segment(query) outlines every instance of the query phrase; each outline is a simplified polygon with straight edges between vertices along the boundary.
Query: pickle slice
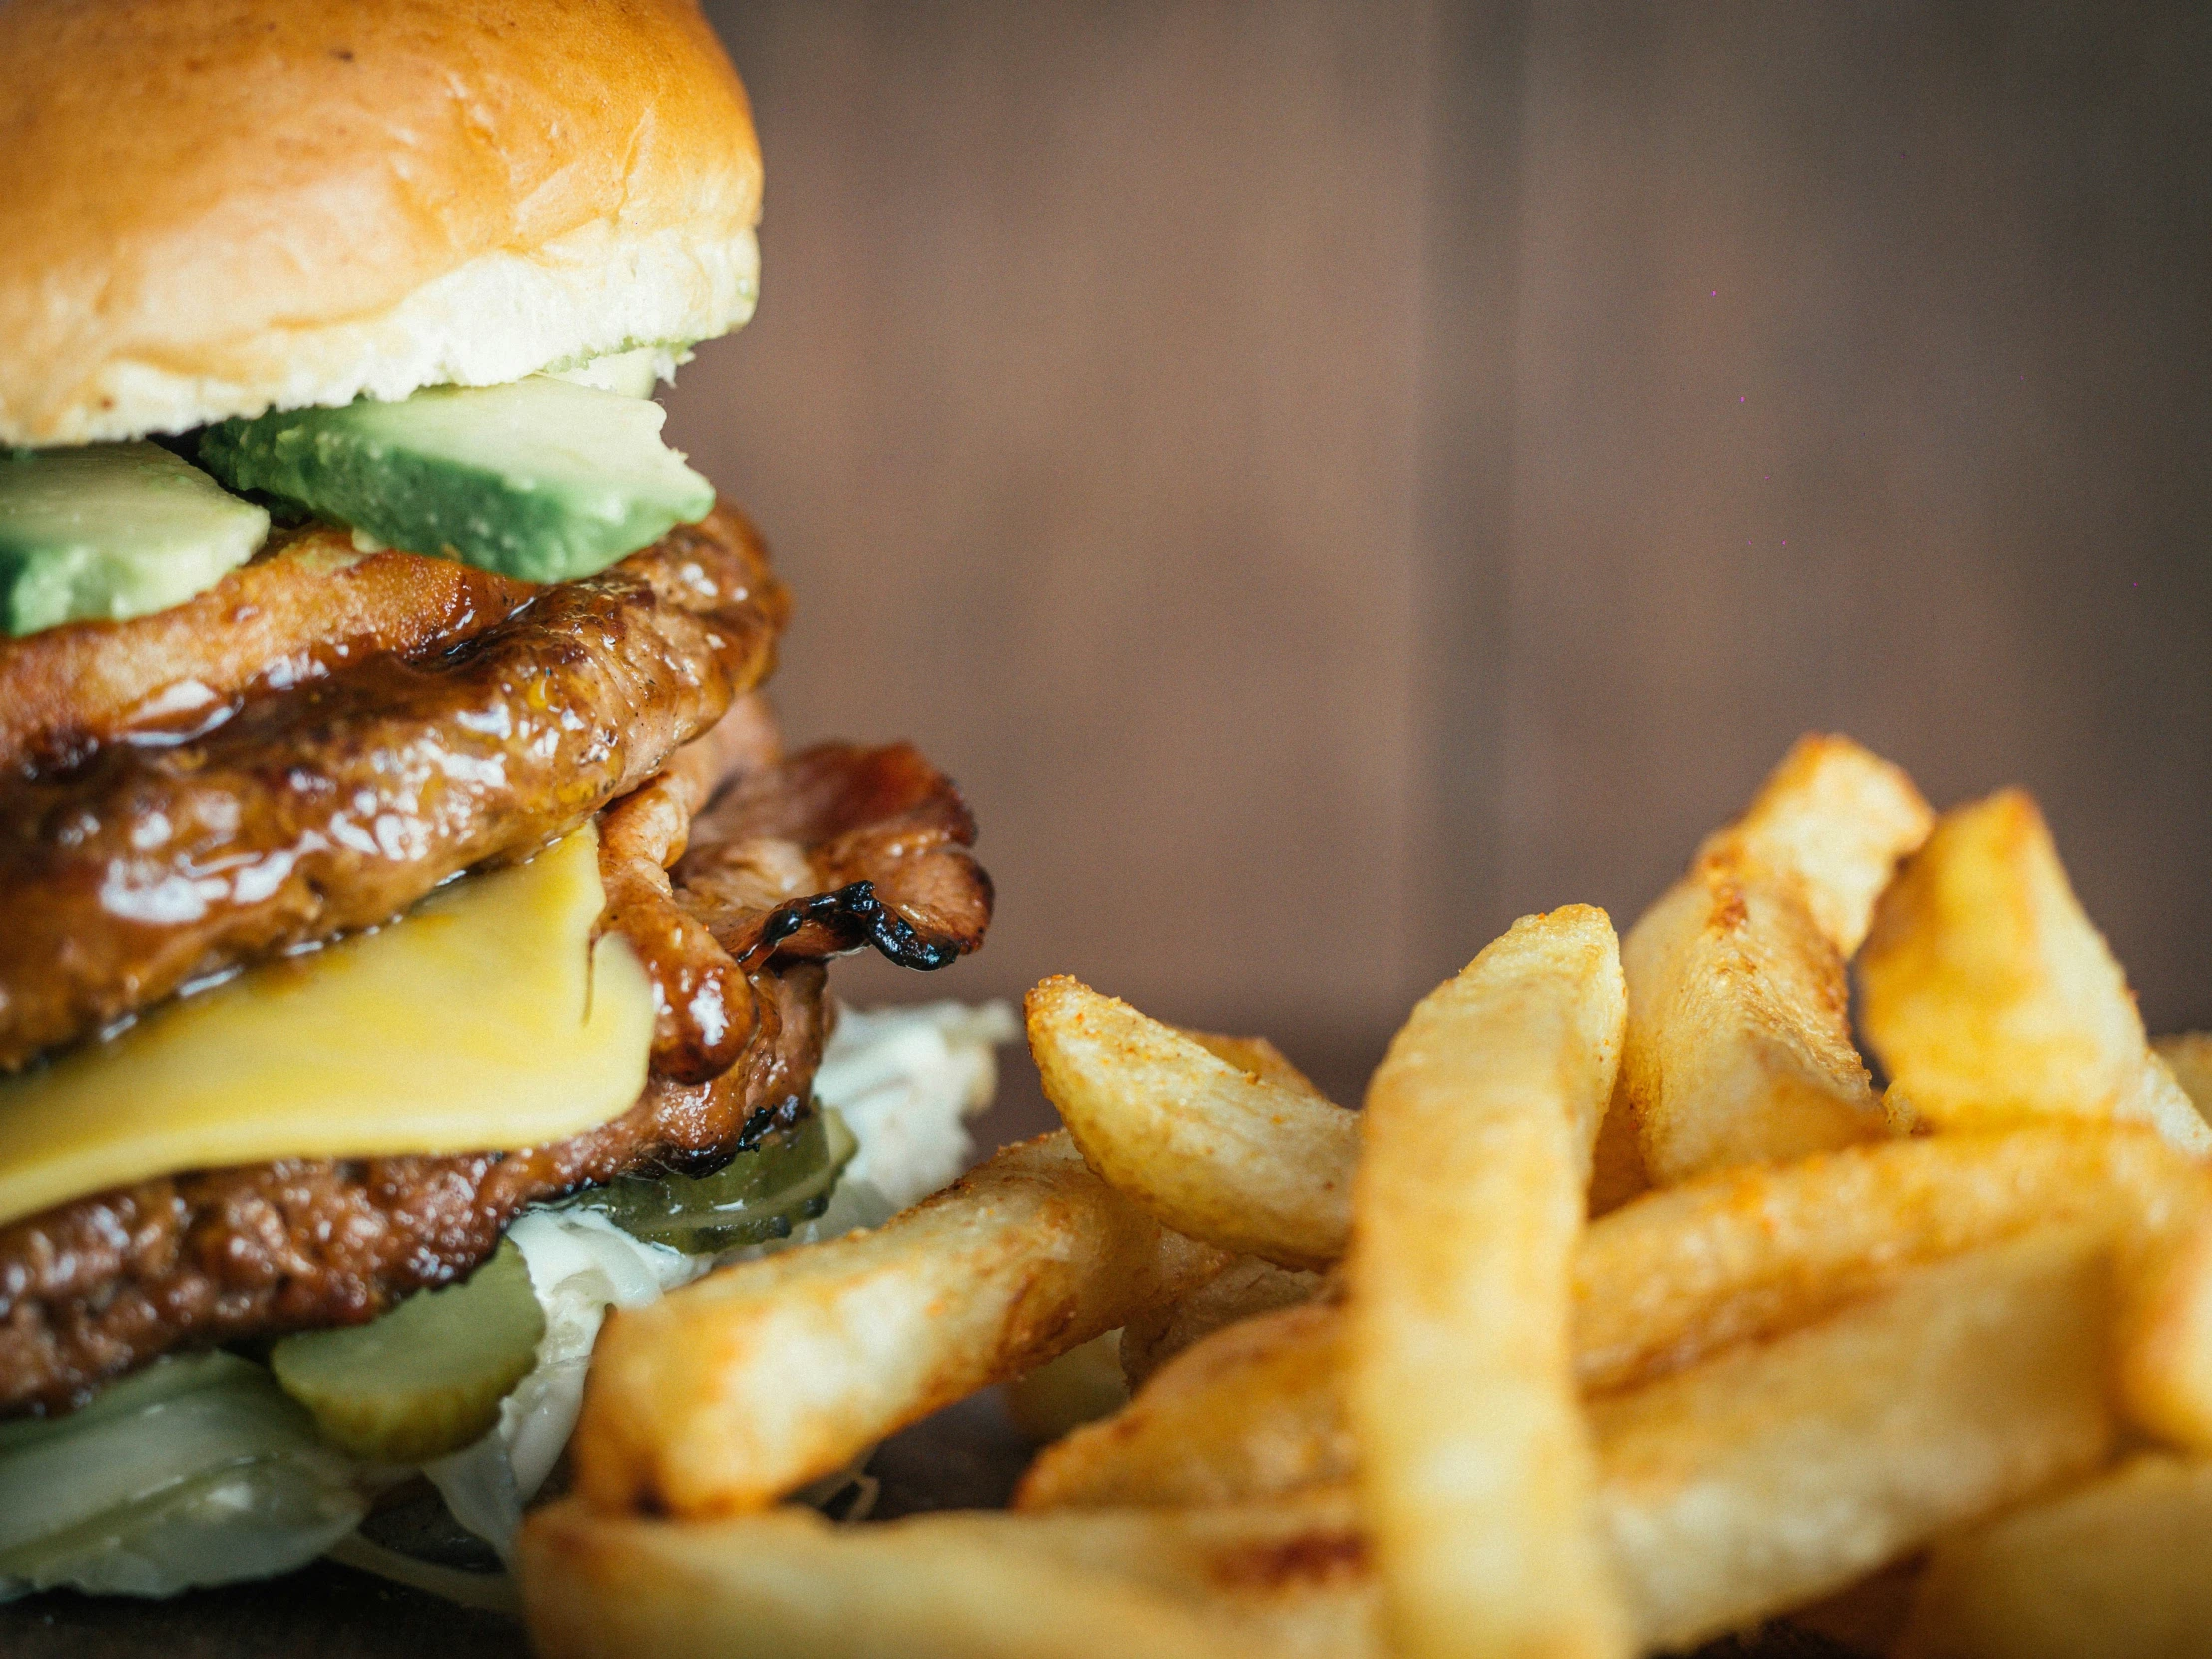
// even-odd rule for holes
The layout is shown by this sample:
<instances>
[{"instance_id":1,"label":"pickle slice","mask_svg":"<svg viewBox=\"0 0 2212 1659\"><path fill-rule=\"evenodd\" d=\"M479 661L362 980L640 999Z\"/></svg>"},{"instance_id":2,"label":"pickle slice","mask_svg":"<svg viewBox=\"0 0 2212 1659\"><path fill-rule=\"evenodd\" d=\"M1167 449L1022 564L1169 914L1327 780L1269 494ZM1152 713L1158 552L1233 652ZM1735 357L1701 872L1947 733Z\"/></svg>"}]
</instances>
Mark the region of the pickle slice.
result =
<instances>
[{"instance_id":1,"label":"pickle slice","mask_svg":"<svg viewBox=\"0 0 2212 1659\"><path fill-rule=\"evenodd\" d=\"M534 1365L546 1324L522 1255L511 1243L506 1243L464 1283L413 1295L366 1325L296 1334L279 1340L270 1353L270 1367L284 1391L308 1409L325 1440L366 1461L394 1464L427 1462L476 1441L497 1422L500 1403Z\"/></svg>"},{"instance_id":2,"label":"pickle slice","mask_svg":"<svg viewBox=\"0 0 2212 1659\"><path fill-rule=\"evenodd\" d=\"M823 1214L841 1172L857 1150L857 1140L834 1109L819 1106L806 1120L765 1138L711 1176L622 1177L566 1200L564 1207L595 1210L631 1236L690 1255L711 1254L788 1237L797 1225Z\"/></svg>"}]
</instances>

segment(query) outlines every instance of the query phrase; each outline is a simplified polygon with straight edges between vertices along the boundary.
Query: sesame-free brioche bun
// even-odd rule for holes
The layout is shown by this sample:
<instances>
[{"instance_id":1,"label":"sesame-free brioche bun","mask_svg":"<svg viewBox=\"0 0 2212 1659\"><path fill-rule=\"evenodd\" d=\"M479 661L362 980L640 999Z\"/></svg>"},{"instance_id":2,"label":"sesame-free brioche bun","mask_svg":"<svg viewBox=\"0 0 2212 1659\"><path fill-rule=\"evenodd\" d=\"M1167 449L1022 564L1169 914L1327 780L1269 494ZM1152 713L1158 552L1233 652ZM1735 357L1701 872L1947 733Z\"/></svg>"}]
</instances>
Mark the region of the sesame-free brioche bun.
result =
<instances>
[{"instance_id":1,"label":"sesame-free brioche bun","mask_svg":"<svg viewBox=\"0 0 2212 1659\"><path fill-rule=\"evenodd\" d=\"M135 437L277 408L401 397L428 384L493 384L633 346L677 347L741 325L756 301L761 165L745 92L691 0L8 0L0 6L0 444L38 446Z\"/></svg>"}]
</instances>

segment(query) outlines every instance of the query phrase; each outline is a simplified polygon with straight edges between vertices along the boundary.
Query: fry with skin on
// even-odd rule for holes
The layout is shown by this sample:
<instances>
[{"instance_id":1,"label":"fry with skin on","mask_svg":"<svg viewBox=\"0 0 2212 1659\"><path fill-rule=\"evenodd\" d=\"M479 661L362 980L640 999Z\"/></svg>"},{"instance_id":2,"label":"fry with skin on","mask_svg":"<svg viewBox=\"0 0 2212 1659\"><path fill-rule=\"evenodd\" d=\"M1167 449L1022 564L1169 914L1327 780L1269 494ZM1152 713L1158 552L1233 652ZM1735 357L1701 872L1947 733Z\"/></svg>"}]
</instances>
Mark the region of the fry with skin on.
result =
<instances>
[{"instance_id":1,"label":"fry with skin on","mask_svg":"<svg viewBox=\"0 0 2212 1659\"><path fill-rule=\"evenodd\" d=\"M2212 1171L2138 1126L2062 1123L2003 1135L1971 1134L1868 1144L1791 1165L1725 1172L1653 1194L1589 1226L1575 1261L1575 1373L1586 1394L1617 1394L1740 1343L1776 1339L1889 1287L1911 1270L2052 1226L2076 1226L2113 1240L2131 1278L2118 1369L2132 1419L2178 1444L2196 1445L2212 1381L2212 1301L2201 1293L2210 1247L2197 1244L2212 1213ZM1324 1302L1254 1317L1204 1339L1162 1367L1124 1411L1045 1451L1024 1486L1024 1505L1165 1504L1259 1499L1354 1472L1343 1394L1343 1312Z\"/></svg>"},{"instance_id":2,"label":"fry with skin on","mask_svg":"<svg viewBox=\"0 0 2212 1659\"><path fill-rule=\"evenodd\" d=\"M1863 939L1874 903L1897 860L1925 837L1933 815L1904 772L1842 737L1808 737L1791 750L1739 820L1707 838L1687 874L1639 919L1622 946L1630 1000L1619 1101L1634 1116L1644 1172L1662 1186L1729 1165L1797 1157L1895 1133L1905 1126L1885 1113L1851 1040L1846 961ZM1607 1161L1605 1200L1626 1192L1618 1153Z\"/></svg>"},{"instance_id":3,"label":"fry with skin on","mask_svg":"<svg viewBox=\"0 0 2212 1659\"><path fill-rule=\"evenodd\" d=\"M1286 1505L1189 1511L1077 1512L1044 1516L949 1511L843 1530L803 1508L679 1525L599 1514L572 1498L533 1513L524 1526L516 1564L534 1642L545 1659L630 1659L639 1654L748 1654L770 1659L1382 1659L1374 1627L1372 1581L1349 1494L1338 1490Z\"/></svg>"},{"instance_id":4,"label":"fry with skin on","mask_svg":"<svg viewBox=\"0 0 2212 1659\"><path fill-rule=\"evenodd\" d=\"M875 1230L718 1270L650 1305L614 1313L599 1338L573 1448L580 1493L603 1509L645 1508L691 1517L759 1507L845 1464L888 1433L984 1387L1028 1371L1221 1271L1223 1254L1168 1232L1093 1176L1062 1134L1008 1147L957 1183Z\"/></svg>"},{"instance_id":5,"label":"fry with skin on","mask_svg":"<svg viewBox=\"0 0 2212 1659\"><path fill-rule=\"evenodd\" d=\"M1025 1002L1029 1042L1047 1094L1086 1159L1105 1179L1179 1233L1294 1268L1323 1267L1341 1255L1350 1220L1351 1175L1360 1149L1358 1119L1305 1088L1287 1086L1210 1052L1206 1044L1064 976L1054 976L1033 987Z\"/></svg>"},{"instance_id":6,"label":"fry with skin on","mask_svg":"<svg viewBox=\"0 0 2212 1659\"><path fill-rule=\"evenodd\" d=\"M2150 1123L2182 1150L2212 1153L2212 1131L2150 1048L2123 971L2077 901L2037 805L2024 791L2008 790L1946 814L1886 893L1860 961L1866 1034L1910 1110L1938 1128L1989 1127L2056 1115L2130 1119Z\"/></svg>"},{"instance_id":7,"label":"fry with skin on","mask_svg":"<svg viewBox=\"0 0 2212 1659\"><path fill-rule=\"evenodd\" d=\"M2098 1480L1938 1543L1919 1590L1901 1650L1902 1659L2171 1659L2212 1649L2212 1463L2154 1455L2138 1457Z\"/></svg>"},{"instance_id":8,"label":"fry with skin on","mask_svg":"<svg viewBox=\"0 0 2212 1659\"><path fill-rule=\"evenodd\" d=\"M1356 1193L1357 1239L1347 1266L1348 1409L1359 1449L1361 1501L1383 1587L1386 1622L1394 1647L1415 1659L1472 1654L1618 1655L1631 1651L1631 1632L1593 1521L1593 1460L1573 1376L1569 1327L1573 1254L1583 1226L1591 1149L1617 1070L1625 999L1616 938L1603 910L1574 905L1520 921L1414 1009L1370 1083Z\"/></svg>"}]
</instances>

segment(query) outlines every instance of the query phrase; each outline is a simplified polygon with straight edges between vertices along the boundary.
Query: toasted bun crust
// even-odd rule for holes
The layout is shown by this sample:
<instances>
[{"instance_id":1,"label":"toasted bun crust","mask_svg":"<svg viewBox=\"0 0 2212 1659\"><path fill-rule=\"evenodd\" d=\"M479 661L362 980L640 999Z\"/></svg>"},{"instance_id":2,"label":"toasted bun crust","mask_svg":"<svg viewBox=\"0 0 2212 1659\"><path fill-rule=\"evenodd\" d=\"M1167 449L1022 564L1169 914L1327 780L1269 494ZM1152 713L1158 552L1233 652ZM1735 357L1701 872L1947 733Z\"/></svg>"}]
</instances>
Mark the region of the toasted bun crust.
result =
<instances>
[{"instance_id":1,"label":"toasted bun crust","mask_svg":"<svg viewBox=\"0 0 2212 1659\"><path fill-rule=\"evenodd\" d=\"M427 384L496 383L613 350L710 338L745 321L756 299L761 164L744 90L692 0L12 0L0 6L0 444L45 445L137 436L270 409L402 396Z\"/></svg>"}]
</instances>

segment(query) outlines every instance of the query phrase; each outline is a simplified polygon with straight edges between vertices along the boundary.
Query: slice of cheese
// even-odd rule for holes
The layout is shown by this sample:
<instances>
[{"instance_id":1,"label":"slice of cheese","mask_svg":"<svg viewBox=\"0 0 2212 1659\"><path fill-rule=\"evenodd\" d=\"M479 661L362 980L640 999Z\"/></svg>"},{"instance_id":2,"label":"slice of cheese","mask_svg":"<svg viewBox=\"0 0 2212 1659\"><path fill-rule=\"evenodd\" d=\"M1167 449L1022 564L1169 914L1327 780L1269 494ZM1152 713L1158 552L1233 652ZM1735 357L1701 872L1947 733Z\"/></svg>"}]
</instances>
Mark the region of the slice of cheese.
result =
<instances>
[{"instance_id":1,"label":"slice of cheese","mask_svg":"<svg viewBox=\"0 0 2212 1659\"><path fill-rule=\"evenodd\" d=\"M66 1053L49 1067L0 1082L0 1224L94 1192L159 1175L289 1157L340 1157L510 1149L568 1137L608 1121L634 1104L645 1082L653 1019L651 986L634 955L618 937L590 938L603 905L595 832L587 827L525 865L465 879L426 900L398 922L306 955L257 967L221 985L161 1006L115 1038Z\"/></svg>"}]
</instances>

